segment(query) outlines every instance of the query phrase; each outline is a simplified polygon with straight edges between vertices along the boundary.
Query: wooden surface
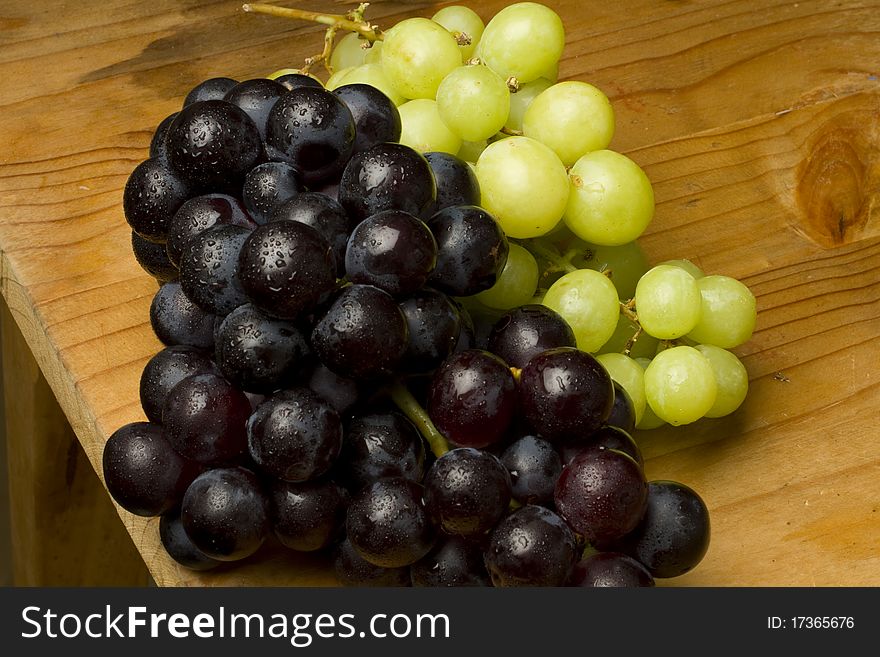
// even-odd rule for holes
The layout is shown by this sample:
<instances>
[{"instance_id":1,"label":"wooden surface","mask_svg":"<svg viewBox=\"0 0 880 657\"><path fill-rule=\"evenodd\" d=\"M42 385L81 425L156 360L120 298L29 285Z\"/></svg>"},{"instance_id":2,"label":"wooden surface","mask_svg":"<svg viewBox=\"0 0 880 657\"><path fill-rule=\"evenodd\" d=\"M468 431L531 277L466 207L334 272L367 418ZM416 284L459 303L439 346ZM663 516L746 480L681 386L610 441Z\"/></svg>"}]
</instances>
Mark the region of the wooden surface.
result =
<instances>
[{"instance_id":1,"label":"wooden surface","mask_svg":"<svg viewBox=\"0 0 880 657\"><path fill-rule=\"evenodd\" d=\"M642 164L654 185L658 213L641 243L653 261L689 257L709 273L730 274L748 283L758 298L758 327L752 340L738 350L750 373L751 392L744 406L732 417L641 435L649 477L678 479L702 493L713 516L712 546L703 564L671 585L880 585L880 340L880 5L875 1L600 2L568 0L551 3L565 20L568 40L560 76L588 81L607 91L616 112L618 129L612 145ZM131 169L146 156L151 132L195 83L210 76L255 77L298 62L321 49L320 28L240 13L238 2L95 2L64 4L6 0L0 10L0 135L0 284L11 311L91 462L99 471L102 444L115 427L142 417L137 401L138 376L147 359L160 348L148 325L147 310L156 285L135 265L121 208L121 190ZM120 513L124 523L159 585L327 584L326 564L269 547L240 567L208 575L186 573L161 554L155 522ZM371 7L373 21L387 27L406 15L431 15L434 6L380 2ZM496 0L475 6L485 19L503 5ZM326 1L301 3L310 8L330 7Z\"/></svg>"},{"instance_id":2,"label":"wooden surface","mask_svg":"<svg viewBox=\"0 0 880 657\"><path fill-rule=\"evenodd\" d=\"M0 338L3 360L3 396L8 453L11 542L12 584L19 586L135 586L149 583L148 571L119 520L115 508L65 418L5 304L0 309Z\"/></svg>"}]
</instances>

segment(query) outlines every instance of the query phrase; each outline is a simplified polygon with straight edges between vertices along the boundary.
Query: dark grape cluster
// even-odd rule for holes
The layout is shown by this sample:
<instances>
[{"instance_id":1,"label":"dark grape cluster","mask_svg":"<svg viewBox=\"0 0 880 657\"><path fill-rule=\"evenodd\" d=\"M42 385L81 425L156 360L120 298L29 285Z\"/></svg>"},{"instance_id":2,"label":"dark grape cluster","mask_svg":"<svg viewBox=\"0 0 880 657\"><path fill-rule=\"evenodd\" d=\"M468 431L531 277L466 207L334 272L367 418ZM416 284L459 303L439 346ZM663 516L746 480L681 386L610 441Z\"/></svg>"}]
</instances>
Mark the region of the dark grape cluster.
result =
<instances>
[{"instance_id":1,"label":"dark grape cluster","mask_svg":"<svg viewBox=\"0 0 880 657\"><path fill-rule=\"evenodd\" d=\"M104 480L118 504L136 515L161 516L160 537L169 555L186 568L205 570L250 557L270 538L295 551L332 551L338 581L357 586L651 586L654 578L678 576L696 566L708 548L709 524L705 505L691 489L673 482L647 482L634 431L634 404L594 356L577 348L572 328L559 314L542 305L520 306L501 316L468 311L466 301L496 285L511 247L496 218L479 206L480 188L468 165L452 155L418 152L398 142L402 125L395 105L373 87L350 85L329 92L302 75L276 81L214 78L191 90L181 110L163 120L153 137L149 158L134 170L125 188L124 205L136 258L161 285L151 305L150 323L165 348L148 361L141 380L141 401L147 420L120 427L108 440L104 454Z\"/></svg>"}]
</instances>

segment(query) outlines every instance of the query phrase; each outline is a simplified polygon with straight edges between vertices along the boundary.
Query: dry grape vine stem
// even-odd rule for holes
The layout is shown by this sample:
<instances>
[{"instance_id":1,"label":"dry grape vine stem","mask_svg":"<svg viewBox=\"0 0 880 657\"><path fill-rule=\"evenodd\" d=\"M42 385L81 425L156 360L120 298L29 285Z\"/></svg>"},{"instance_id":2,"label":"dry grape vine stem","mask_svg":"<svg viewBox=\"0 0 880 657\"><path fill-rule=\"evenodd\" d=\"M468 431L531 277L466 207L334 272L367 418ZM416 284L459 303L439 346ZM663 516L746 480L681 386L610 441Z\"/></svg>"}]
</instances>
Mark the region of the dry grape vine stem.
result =
<instances>
[{"instance_id":1,"label":"dry grape vine stem","mask_svg":"<svg viewBox=\"0 0 880 657\"><path fill-rule=\"evenodd\" d=\"M318 63L323 63L328 73L333 74L332 67L329 62L333 50L336 33L340 30L356 33L371 43L384 38L382 32L377 25L365 21L364 14L370 3L362 3L355 9L345 14L328 14L300 9L280 7L263 3L249 3L242 5L242 11L249 13L257 13L312 22L328 26L324 39L324 47L321 53L307 58L301 70L302 74L308 74L313 66Z\"/></svg>"}]
</instances>

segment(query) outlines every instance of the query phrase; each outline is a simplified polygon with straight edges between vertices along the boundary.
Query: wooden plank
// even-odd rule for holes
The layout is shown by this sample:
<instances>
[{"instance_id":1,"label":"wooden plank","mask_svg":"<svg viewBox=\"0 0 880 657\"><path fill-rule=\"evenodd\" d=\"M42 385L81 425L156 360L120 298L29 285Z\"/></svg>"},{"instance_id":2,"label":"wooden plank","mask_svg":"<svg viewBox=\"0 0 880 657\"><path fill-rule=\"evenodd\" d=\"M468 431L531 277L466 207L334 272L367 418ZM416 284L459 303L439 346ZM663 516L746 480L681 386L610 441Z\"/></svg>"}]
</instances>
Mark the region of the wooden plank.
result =
<instances>
[{"instance_id":1,"label":"wooden plank","mask_svg":"<svg viewBox=\"0 0 880 657\"><path fill-rule=\"evenodd\" d=\"M0 338L3 366L3 396L9 484L12 584L19 586L140 586L148 584L149 574L128 533L123 530L114 508L14 322L4 303L0 313Z\"/></svg>"},{"instance_id":2,"label":"wooden plank","mask_svg":"<svg viewBox=\"0 0 880 657\"><path fill-rule=\"evenodd\" d=\"M657 217L640 241L653 261L689 256L710 273L732 274L750 285L758 298L759 320L754 339L737 350L748 368L752 388L746 404L730 418L640 434L651 478L675 478L696 488L710 505L714 526L712 546L703 565L671 585L880 585L880 525L877 521L880 400L876 368L880 330L880 121L880 9L875 2L729 0L699 3L634 0L613 5L564 0L549 3L564 17L568 38L560 75L594 83L610 95L619 126L612 145L640 163L654 183ZM17 323L92 464L98 469L104 440L117 426L143 417L137 402L137 379L146 360L160 348L146 320L155 285L134 263L120 206L122 186L134 165L145 157L151 131L180 101L191 85L214 74L251 78L297 62L321 49L318 27L238 13L238 2L102 2L102 12L38 7L24 0L9 0L3 8L4 47L0 54L0 130L8 146L0 155L0 287ZM157 582L163 585L323 584L329 581L324 561L296 557L271 544L242 566L207 575L187 573L162 555L154 522L119 513ZM380 2L370 8L375 21L387 26L408 15L429 15L433 10L411 3ZM506 3L492 0L475 7L486 19Z\"/></svg>"}]
</instances>

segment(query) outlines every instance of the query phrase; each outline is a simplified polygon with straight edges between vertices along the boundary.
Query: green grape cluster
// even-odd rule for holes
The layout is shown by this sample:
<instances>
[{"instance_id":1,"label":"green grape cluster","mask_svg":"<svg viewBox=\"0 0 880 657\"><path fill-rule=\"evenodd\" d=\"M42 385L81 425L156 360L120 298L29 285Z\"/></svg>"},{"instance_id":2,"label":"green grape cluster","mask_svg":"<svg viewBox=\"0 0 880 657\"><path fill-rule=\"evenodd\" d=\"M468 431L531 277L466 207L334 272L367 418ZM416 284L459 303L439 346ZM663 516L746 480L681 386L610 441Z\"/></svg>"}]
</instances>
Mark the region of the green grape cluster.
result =
<instances>
[{"instance_id":1,"label":"green grape cluster","mask_svg":"<svg viewBox=\"0 0 880 657\"><path fill-rule=\"evenodd\" d=\"M441 8L432 18L408 18L382 33L382 39L371 41L355 32L342 36L328 60L333 73L325 86L329 89L358 82L378 87L398 105L402 124L401 142L423 152L439 151L458 156L473 164L483 193L482 205L495 216L509 237L523 239L544 236L564 223L575 235L599 245L616 246L636 240L653 216L653 192L647 176L633 160L608 148L614 134L615 116L609 99L599 88L582 81L556 81L566 33L559 15L540 3L522 2L505 7L485 24L477 13L464 5Z\"/></svg>"}]
</instances>

